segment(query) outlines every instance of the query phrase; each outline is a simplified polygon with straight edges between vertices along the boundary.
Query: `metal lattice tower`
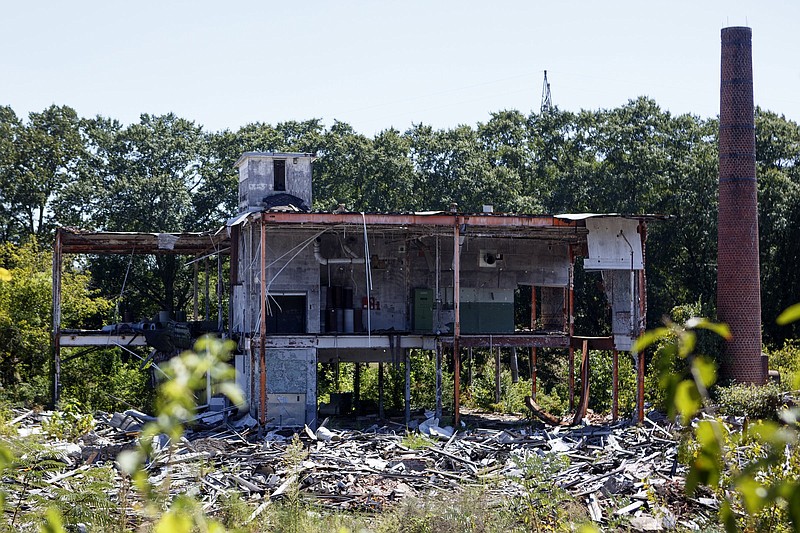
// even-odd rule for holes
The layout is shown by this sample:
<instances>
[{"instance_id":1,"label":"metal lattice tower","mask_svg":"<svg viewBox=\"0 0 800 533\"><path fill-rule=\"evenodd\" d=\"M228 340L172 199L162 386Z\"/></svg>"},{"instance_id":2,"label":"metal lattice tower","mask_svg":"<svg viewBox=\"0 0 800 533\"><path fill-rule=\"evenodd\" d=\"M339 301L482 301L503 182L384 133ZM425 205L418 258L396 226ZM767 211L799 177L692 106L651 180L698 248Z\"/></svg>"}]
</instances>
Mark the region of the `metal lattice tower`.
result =
<instances>
[{"instance_id":1,"label":"metal lattice tower","mask_svg":"<svg viewBox=\"0 0 800 533\"><path fill-rule=\"evenodd\" d=\"M552 105L551 93L550 86L549 82L547 78L547 72L545 69L544 74L542 93L540 111L541 114L551 109Z\"/></svg>"}]
</instances>

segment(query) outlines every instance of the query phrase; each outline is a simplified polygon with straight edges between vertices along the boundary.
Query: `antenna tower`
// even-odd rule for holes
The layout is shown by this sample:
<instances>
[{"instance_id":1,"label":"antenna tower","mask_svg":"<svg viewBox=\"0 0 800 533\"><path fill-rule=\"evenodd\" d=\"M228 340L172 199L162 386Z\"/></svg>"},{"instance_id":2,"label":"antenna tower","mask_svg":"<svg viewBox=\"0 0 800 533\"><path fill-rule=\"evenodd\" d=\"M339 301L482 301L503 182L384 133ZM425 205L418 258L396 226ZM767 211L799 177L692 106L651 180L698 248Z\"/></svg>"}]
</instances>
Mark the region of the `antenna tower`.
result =
<instances>
[{"instance_id":1,"label":"antenna tower","mask_svg":"<svg viewBox=\"0 0 800 533\"><path fill-rule=\"evenodd\" d=\"M549 82L547 78L547 70L544 71L544 76L541 101L540 114L550 110L552 106L551 91Z\"/></svg>"}]
</instances>

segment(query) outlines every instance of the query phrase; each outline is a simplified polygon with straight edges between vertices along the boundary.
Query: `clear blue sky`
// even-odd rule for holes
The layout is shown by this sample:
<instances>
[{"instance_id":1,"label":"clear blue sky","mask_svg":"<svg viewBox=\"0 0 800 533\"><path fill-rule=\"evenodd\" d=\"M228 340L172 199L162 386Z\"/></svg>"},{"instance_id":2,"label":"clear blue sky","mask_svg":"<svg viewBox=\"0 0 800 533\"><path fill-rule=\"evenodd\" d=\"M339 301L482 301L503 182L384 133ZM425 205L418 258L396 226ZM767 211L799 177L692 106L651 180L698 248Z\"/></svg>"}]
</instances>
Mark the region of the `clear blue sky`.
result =
<instances>
[{"instance_id":1,"label":"clear blue sky","mask_svg":"<svg viewBox=\"0 0 800 533\"><path fill-rule=\"evenodd\" d=\"M81 116L104 115L128 123L137 121L140 113L174 113L203 125L206 130L235 129L247 123L321 118L328 125L338 118L368 136L392 126L401 130L420 122L442 128L487 121L492 111L515 108L526 113L540 106L543 70L548 70L554 104L565 110L612 108L645 94L672 112L711 117L718 115L720 28L745 24L753 28L755 104L800 122L800 2L785 0L753 2L710 0L680 1L496 1L450 0L258 2L216 1L5 1L0 12L0 105L10 105L21 117L55 103L73 106Z\"/></svg>"}]
</instances>

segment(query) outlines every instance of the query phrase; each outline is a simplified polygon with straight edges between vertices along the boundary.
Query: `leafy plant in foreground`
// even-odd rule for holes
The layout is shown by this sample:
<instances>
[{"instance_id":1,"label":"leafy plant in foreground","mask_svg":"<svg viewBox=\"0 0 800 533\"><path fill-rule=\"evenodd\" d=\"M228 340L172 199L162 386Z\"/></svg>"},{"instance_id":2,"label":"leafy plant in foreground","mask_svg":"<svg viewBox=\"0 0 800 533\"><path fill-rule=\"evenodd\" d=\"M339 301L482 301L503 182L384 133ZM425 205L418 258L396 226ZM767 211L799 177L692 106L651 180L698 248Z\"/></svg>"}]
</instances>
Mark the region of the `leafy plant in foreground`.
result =
<instances>
[{"instance_id":1,"label":"leafy plant in foreground","mask_svg":"<svg viewBox=\"0 0 800 533\"><path fill-rule=\"evenodd\" d=\"M210 336L205 336L198 340L193 351L188 351L170 360L168 366L164 369L168 379L159 386L157 403L158 415L156 421L147 424L143 429L138 449L122 452L117 459L122 470L131 476L135 486L145 495L151 515L158 518L155 527L156 532L188 533L195 530L213 532L221 532L225 530L220 522L207 518L200 505L190 497L182 496L169 503L166 498L171 480L168 474L158 488L149 481L145 465L148 459L153 457L162 435L167 437L167 466L175 443L179 442L184 433L186 423L196 415L195 391L205 387L207 373L216 385L216 389L237 404L243 401L242 393L232 381L234 370L225 362L234 346L232 341L221 341ZM165 506L166 512L160 513Z\"/></svg>"},{"instance_id":2,"label":"leafy plant in foreground","mask_svg":"<svg viewBox=\"0 0 800 533\"><path fill-rule=\"evenodd\" d=\"M720 418L698 420L693 429L694 442L689 445L692 451L685 487L687 493L692 494L701 484L713 488L721 500L719 516L728 533L740 530L777 530L789 526L791 531L800 532L800 453L797 448L799 431L800 409L796 408L780 413L784 424L762 420L746 425L742 434L734 434ZM694 353L697 329L708 329L727 339L731 334L725 325L694 317L681 326L671 323L664 327L645 333L634 345L634 351L642 350L664 339L670 340L660 348L660 359L664 361L659 369L659 380L666 393L670 415L679 414L686 424L697 414L702 405L710 405L708 387L716 381L715 367L705 358ZM780 315L777 322L784 324L800 319L800 305L794 305ZM683 375L671 372L675 358L685 359L688 364Z\"/></svg>"}]
</instances>

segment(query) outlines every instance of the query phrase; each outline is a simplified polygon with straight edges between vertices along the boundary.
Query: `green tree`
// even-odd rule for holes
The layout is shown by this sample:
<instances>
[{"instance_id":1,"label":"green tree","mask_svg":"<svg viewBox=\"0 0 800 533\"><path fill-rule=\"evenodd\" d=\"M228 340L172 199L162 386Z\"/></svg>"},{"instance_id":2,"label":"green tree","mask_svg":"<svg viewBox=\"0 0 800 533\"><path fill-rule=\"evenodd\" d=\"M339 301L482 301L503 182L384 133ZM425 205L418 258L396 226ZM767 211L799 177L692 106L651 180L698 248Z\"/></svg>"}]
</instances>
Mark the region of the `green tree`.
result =
<instances>
[{"instance_id":1,"label":"green tree","mask_svg":"<svg viewBox=\"0 0 800 533\"><path fill-rule=\"evenodd\" d=\"M319 157L314 166L314 207L321 209L333 209L341 202L351 210L371 209L365 206L360 195L364 183L370 181L369 162L372 150L372 142L366 136L356 133L351 126L342 122L336 121L324 134L318 153Z\"/></svg>"},{"instance_id":2,"label":"green tree","mask_svg":"<svg viewBox=\"0 0 800 533\"><path fill-rule=\"evenodd\" d=\"M40 247L34 239L19 247L8 242L0 247L0 263L10 272L10 279L0 285L0 389L2 396L14 400L45 404L49 399L48 373L51 357L50 350L52 270L51 254ZM69 265L65 270L62 279L63 327L99 326L111 307L110 301L99 297L89 287L89 274Z\"/></svg>"},{"instance_id":3,"label":"green tree","mask_svg":"<svg viewBox=\"0 0 800 533\"><path fill-rule=\"evenodd\" d=\"M90 137L91 166L86 170L84 186L76 196L87 195L84 204L91 213L89 217L95 228L110 231L169 232L204 230L219 224L219 215L209 213L217 206L206 203L197 204L208 210L198 210L192 197L205 181L199 170L203 134L200 126L172 114L157 116L143 114L139 123L122 128L116 122L103 119L94 120L87 129ZM128 309L140 317L153 315L159 309L171 311L184 308L191 297L191 273L184 267L184 259L175 255L126 257L112 256L95 258L92 263L95 284L107 295L119 295L130 264L126 300Z\"/></svg>"},{"instance_id":4,"label":"green tree","mask_svg":"<svg viewBox=\"0 0 800 533\"><path fill-rule=\"evenodd\" d=\"M18 238L20 229L16 223L16 202L14 196L14 192L16 188L18 151L19 143L18 138L23 126L10 106L0 106L0 240L5 241Z\"/></svg>"},{"instance_id":5,"label":"green tree","mask_svg":"<svg viewBox=\"0 0 800 533\"><path fill-rule=\"evenodd\" d=\"M51 231L56 223L53 219L51 205L65 187L76 178L77 167L83 153L83 142L80 131L80 121L75 111L71 107L54 105L39 113L30 113L27 124L21 125L10 108L3 108L0 119L4 139L0 148L0 168L3 190L3 216L8 238L18 241L35 234L42 242L48 241Z\"/></svg>"},{"instance_id":6,"label":"green tree","mask_svg":"<svg viewBox=\"0 0 800 533\"><path fill-rule=\"evenodd\" d=\"M760 255L762 290L762 312L765 340L778 343L800 333L800 326L796 323L782 328L775 323L775 319L782 310L795 302L800 291L800 275L796 266L800 263L800 253L796 244L800 241L800 125L774 113L756 108L756 145L759 215Z\"/></svg>"}]
</instances>

